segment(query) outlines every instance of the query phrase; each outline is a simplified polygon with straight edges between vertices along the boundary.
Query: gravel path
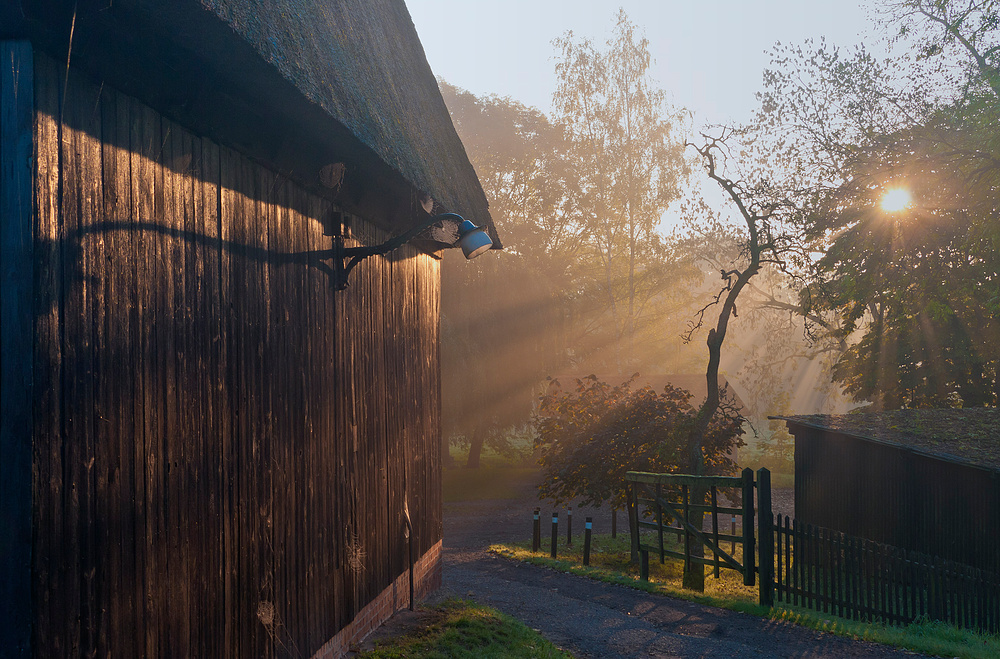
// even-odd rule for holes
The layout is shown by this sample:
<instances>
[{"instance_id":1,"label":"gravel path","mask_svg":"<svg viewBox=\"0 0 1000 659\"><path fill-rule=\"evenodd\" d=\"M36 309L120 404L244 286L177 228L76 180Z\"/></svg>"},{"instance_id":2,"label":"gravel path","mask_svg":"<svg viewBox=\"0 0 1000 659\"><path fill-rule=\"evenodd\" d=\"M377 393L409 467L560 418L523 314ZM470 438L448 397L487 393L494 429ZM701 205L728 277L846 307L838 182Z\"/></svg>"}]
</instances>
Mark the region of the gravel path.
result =
<instances>
[{"instance_id":1,"label":"gravel path","mask_svg":"<svg viewBox=\"0 0 1000 659\"><path fill-rule=\"evenodd\" d=\"M520 540L530 537L530 512L539 502L527 487L519 500L491 500L444 504L444 586L435 599L456 595L490 605L525 622L559 646L582 658L587 657L914 657L913 653L875 644L851 640L798 627L591 580L501 558L487 552L490 543ZM596 532L604 532L611 527L609 513L575 511L574 528L582 531L584 515L593 513ZM628 533L624 515L619 513L619 531ZM554 509L542 505L543 514Z\"/></svg>"}]
</instances>

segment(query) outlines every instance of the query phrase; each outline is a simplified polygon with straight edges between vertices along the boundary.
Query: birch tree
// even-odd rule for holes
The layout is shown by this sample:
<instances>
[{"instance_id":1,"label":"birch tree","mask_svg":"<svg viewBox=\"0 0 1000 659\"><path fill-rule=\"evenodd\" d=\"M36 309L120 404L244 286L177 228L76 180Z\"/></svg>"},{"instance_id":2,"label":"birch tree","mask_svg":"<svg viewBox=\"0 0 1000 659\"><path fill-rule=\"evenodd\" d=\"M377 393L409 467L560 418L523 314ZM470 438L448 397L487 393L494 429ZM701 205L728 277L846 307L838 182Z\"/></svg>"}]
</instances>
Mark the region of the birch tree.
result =
<instances>
[{"instance_id":1,"label":"birch tree","mask_svg":"<svg viewBox=\"0 0 1000 659\"><path fill-rule=\"evenodd\" d=\"M558 86L554 95L555 121L563 125L571 137L570 156L578 176L570 203L582 229L583 243L580 262L590 267L578 270L579 284L595 292L604 313L590 315L611 330L612 364L620 373L636 367L635 339L643 323L656 322L650 302L667 287L667 283L676 274L665 243L655 231L667 206L679 195L679 185L686 173L681 133L683 115L667 105L664 93L651 78L649 42L621 9L612 36L601 48L589 39L577 39L570 31L556 41Z\"/></svg>"}]
</instances>

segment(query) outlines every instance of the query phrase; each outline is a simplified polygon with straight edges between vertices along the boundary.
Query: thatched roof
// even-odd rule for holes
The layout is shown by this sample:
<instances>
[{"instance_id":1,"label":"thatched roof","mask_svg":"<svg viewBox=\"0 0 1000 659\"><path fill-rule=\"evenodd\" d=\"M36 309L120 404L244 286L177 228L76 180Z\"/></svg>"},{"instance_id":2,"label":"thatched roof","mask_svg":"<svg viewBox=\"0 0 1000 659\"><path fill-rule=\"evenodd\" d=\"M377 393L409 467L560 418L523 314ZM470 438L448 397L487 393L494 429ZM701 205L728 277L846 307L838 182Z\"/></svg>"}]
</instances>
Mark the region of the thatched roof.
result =
<instances>
[{"instance_id":1,"label":"thatched roof","mask_svg":"<svg viewBox=\"0 0 1000 659\"><path fill-rule=\"evenodd\" d=\"M482 189L454 128L403 0L116 0L112 2L78 3L74 32L73 63L134 94L157 109L213 136L227 140L313 184L322 165L345 161L354 187L344 200L360 207L382 204L371 187L409 187L412 197L431 196L438 209L463 214L495 235ZM15 0L5 0L0 36L28 36L59 61L64 61L74 0L21 0L23 20L9 19ZM456 42L456 54L467 45Z\"/></svg>"},{"instance_id":2,"label":"thatched roof","mask_svg":"<svg viewBox=\"0 0 1000 659\"><path fill-rule=\"evenodd\" d=\"M903 410L874 413L855 413L839 415L815 415L777 416L772 418L784 420L790 425L830 431L913 450L933 456L1000 470L1000 410L989 408L967 409L927 409Z\"/></svg>"}]
</instances>

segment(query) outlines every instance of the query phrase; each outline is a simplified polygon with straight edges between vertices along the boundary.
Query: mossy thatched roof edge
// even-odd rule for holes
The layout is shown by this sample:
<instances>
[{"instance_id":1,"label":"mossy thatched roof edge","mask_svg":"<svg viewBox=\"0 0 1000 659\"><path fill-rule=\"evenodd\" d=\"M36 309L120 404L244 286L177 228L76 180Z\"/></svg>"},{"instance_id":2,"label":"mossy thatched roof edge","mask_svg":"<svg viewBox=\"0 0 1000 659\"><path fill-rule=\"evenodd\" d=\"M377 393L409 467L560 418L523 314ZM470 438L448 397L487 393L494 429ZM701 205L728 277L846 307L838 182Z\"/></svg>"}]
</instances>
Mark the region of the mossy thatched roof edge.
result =
<instances>
[{"instance_id":1,"label":"mossy thatched roof edge","mask_svg":"<svg viewBox=\"0 0 1000 659\"><path fill-rule=\"evenodd\" d=\"M399 198L430 195L439 210L457 212L484 226L499 245L484 192L452 123L403 0L116 0L112 3L65 0L0 0L0 38L29 39L58 62L65 62L72 32L72 66L135 97L193 130L244 151L311 185L319 185L319 170L325 165L344 161L351 190L344 200L362 209L379 207L378 196L397 200L382 205L385 227L395 232L417 220L400 210Z\"/></svg>"},{"instance_id":2,"label":"mossy thatched roof edge","mask_svg":"<svg viewBox=\"0 0 1000 659\"><path fill-rule=\"evenodd\" d=\"M992 408L972 408L968 409L920 409L834 415L801 415L768 417L784 420L790 424L830 431L913 450L924 454L1000 471L1000 410Z\"/></svg>"},{"instance_id":3,"label":"mossy thatched roof edge","mask_svg":"<svg viewBox=\"0 0 1000 659\"><path fill-rule=\"evenodd\" d=\"M465 214L480 222L489 221L486 198L448 113L403 0L201 0L202 4L218 16L311 101L315 102L421 191L429 194L446 210ZM470 45L456 41L456 54Z\"/></svg>"}]
</instances>

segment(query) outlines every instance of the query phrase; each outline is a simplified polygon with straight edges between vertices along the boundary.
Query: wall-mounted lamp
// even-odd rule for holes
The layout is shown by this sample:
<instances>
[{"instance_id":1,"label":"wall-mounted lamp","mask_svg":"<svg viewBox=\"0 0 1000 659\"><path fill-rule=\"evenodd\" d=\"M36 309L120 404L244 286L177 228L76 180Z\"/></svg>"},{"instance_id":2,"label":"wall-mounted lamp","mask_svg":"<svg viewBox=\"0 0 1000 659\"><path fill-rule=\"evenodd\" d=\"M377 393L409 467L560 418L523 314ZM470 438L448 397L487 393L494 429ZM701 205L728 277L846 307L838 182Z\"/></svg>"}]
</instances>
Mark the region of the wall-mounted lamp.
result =
<instances>
[{"instance_id":1,"label":"wall-mounted lamp","mask_svg":"<svg viewBox=\"0 0 1000 659\"><path fill-rule=\"evenodd\" d=\"M415 238L422 232L434 224L443 220L451 220L459 223L459 243L467 259L472 259L486 251L492 246L492 241L483 229L475 226L472 222L454 213L444 213L431 217L421 224L379 245L356 247L343 247L343 238L337 237L336 244L335 265L337 276L337 290L347 289L349 273L358 263L369 256L382 255L401 247Z\"/></svg>"},{"instance_id":2,"label":"wall-mounted lamp","mask_svg":"<svg viewBox=\"0 0 1000 659\"><path fill-rule=\"evenodd\" d=\"M462 220L459 226L459 242L464 254L467 259L473 259L491 248L493 244L491 239L482 228L475 226L470 220Z\"/></svg>"}]
</instances>

